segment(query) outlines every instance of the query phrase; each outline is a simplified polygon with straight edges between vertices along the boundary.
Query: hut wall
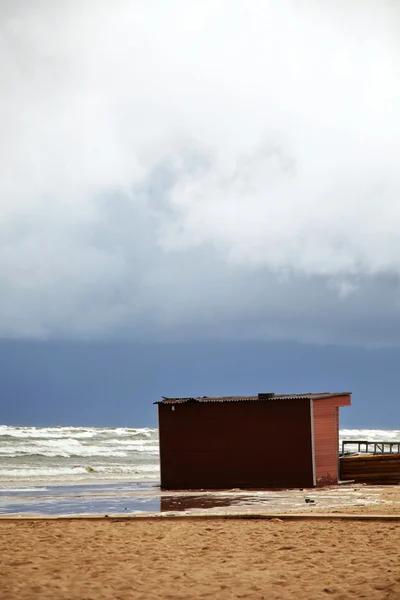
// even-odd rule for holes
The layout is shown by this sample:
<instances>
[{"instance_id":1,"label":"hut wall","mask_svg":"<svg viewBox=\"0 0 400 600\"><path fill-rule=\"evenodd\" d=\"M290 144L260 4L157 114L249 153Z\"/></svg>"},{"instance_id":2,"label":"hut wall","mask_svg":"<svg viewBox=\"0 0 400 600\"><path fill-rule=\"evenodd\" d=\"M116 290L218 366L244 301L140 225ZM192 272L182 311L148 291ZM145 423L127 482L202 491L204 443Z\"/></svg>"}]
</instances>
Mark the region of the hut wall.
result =
<instances>
[{"instance_id":1,"label":"hut wall","mask_svg":"<svg viewBox=\"0 0 400 600\"><path fill-rule=\"evenodd\" d=\"M339 398L313 400L314 432L315 461L316 481L316 485L336 484L338 481L339 459L339 406L350 404L350 397L344 397L343 399Z\"/></svg>"},{"instance_id":2,"label":"hut wall","mask_svg":"<svg viewBox=\"0 0 400 600\"><path fill-rule=\"evenodd\" d=\"M311 487L313 483L310 405L309 400L292 400L215 403L194 403L177 404L173 407L168 404L159 404L159 424L161 457L161 484L163 489L203 489Z\"/></svg>"}]
</instances>

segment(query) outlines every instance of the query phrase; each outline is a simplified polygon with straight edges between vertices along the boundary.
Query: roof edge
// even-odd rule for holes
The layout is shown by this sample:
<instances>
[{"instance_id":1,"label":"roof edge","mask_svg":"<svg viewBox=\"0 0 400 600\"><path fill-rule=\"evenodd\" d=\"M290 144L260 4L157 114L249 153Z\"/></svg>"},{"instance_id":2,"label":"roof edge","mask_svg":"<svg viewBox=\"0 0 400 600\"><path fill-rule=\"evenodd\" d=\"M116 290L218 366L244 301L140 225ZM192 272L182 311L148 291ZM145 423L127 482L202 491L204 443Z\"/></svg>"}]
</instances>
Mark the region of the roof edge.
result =
<instances>
[{"instance_id":1,"label":"roof edge","mask_svg":"<svg viewBox=\"0 0 400 600\"><path fill-rule=\"evenodd\" d=\"M292 394L259 394L255 396L217 396L209 397L205 396L199 397L162 397L162 400L152 403L154 404L167 405L190 403L216 403L245 402L266 402L288 400L316 400L329 399L337 397L343 397L347 396L351 397L352 393L350 392L324 392L320 393Z\"/></svg>"}]
</instances>

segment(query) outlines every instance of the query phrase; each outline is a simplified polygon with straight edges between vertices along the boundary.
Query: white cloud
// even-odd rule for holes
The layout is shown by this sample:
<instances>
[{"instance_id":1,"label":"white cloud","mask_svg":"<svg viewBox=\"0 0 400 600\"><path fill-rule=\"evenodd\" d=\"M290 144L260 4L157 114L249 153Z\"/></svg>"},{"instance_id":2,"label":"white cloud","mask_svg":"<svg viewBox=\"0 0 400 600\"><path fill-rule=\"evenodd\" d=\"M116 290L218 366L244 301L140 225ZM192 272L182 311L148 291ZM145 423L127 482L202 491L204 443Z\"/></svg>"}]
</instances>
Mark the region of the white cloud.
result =
<instances>
[{"instance_id":1,"label":"white cloud","mask_svg":"<svg viewBox=\"0 0 400 600\"><path fill-rule=\"evenodd\" d=\"M119 335L150 337L165 335L262 337L373 343L399 343L400 337L386 322L398 319L398 277L400 270L400 173L399 68L400 64L399 11L397 3L379 0L322 3L317 0L255 0L250 3L222 0L131 3L127 0L22 1L0 3L0 127L0 335L29 337Z\"/></svg>"}]
</instances>

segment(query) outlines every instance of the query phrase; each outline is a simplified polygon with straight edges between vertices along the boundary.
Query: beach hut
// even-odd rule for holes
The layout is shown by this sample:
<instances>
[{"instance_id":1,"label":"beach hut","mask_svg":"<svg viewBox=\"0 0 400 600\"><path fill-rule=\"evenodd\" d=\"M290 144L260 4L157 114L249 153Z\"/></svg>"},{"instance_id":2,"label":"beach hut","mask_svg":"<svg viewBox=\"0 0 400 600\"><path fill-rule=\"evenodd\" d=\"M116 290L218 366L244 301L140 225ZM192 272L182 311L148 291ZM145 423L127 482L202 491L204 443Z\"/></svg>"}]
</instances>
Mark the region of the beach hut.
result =
<instances>
[{"instance_id":1,"label":"beach hut","mask_svg":"<svg viewBox=\"0 0 400 600\"><path fill-rule=\"evenodd\" d=\"M161 476L161 489L171 489L292 488L311 487L337 483L339 468L339 407L351 405L351 394L347 392L333 393L276 395L272 393L260 393L256 396L164 398L158 404Z\"/></svg>"}]
</instances>

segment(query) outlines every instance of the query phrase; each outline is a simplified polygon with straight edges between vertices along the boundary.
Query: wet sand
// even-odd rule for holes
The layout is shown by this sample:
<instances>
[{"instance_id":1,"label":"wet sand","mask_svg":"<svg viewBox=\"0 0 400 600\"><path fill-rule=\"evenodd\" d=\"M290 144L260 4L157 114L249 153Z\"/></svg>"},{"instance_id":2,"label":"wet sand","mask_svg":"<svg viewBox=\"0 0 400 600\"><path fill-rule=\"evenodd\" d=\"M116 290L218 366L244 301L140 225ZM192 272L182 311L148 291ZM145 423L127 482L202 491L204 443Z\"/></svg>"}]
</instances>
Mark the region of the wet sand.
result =
<instances>
[{"instance_id":1,"label":"wet sand","mask_svg":"<svg viewBox=\"0 0 400 600\"><path fill-rule=\"evenodd\" d=\"M248 598L271 600L332 598L339 599L355 598L400 600L400 525L394 522L287 522L279 520L194 520L183 518L173 519L115 521L111 520L19 521L0 521L0 598L7 600L49 599L66 600L94 600L215 598L219 599Z\"/></svg>"},{"instance_id":2,"label":"wet sand","mask_svg":"<svg viewBox=\"0 0 400 600\"><path fill-rule=\"evenodd\" d=\"M157 485L151 485L143 483L109 484L35 487L17 490L0 489L0 518L17 514L22 515L126 514L155 513L215 514L248 513L268 513L315 512L332 513L363 512L383 514L400 512L400 486L378 486L348 485L306 490L253 491L240 490L181 492L162 492Z\"/></svg>"}]
</instances>

